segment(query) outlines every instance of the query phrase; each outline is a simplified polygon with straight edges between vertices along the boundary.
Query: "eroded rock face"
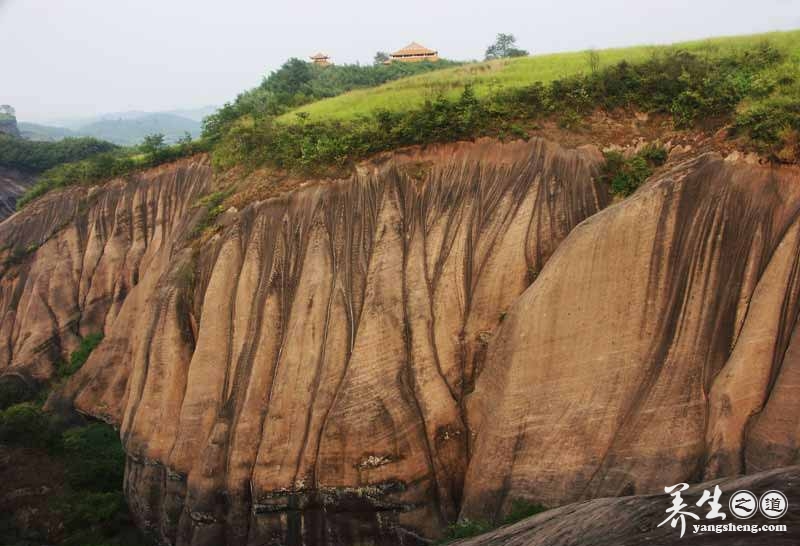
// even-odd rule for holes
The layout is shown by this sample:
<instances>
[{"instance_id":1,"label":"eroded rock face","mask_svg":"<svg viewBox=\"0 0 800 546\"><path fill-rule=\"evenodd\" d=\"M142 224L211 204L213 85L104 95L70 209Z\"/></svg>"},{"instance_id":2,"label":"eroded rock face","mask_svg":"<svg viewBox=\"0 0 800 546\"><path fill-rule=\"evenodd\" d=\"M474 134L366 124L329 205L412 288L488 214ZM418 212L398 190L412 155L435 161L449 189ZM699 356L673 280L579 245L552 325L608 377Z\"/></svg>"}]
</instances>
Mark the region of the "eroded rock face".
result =
<instances>
[{"instance_id":1,"label":"eroded rock face","mask_svg":"<svg viewBox=\"0 0 800 546\"><path fill-rule=\"evenodd\" d=\"M625 201L605 209L609 192L596 179L601 156L595 148L568 150L541 140L508 144L486 141L396 153L361 168L352 179L311 183L292 193L225 213L221 230L208 241L190 243L199 197L216 186L205 160L186 161L92 193L79 189L48 197L0 225L0 233L21 244L42 245L0 278L0 370L43 378L52 372L52 359L75 345L78 335L102 329L107 337L62 393L82 411L119 425L128 456L126 495L141 524L165 542L184 545L301 544L415 544L420 536L434 537L456 516L498 517L518 496L553 505L591 497L655 491L667 481L688 481L791 464L797 457L793 332L797 315L798 173L703 157L672 168Z\"/></svg>"},{"instance_id":2,"label":"eroded rock face","mask_svg":"<svg viewBox=\"0 0 800 546\"><path fill-rule=\"evenodd\" d=\"M0 240L5 242L0 260L0 374L17 374L34 381L44 381L52 375L54 362L77 347L80 335L111 330L118 312L128 294L150 270L157 274L169 263L191 215L191 206L210 180L210 168L202 161L177 163L168 170L155 170L145 175L117 181L102 190L79 188L52 194L32 204L21 213L0 224ZM115 363L125 368L127 361Z\"/></svg>"},{"instance_id":3,"label":"eroded rock face","mask_svg":"<svg viewBox=\"0 0 800 546\"><path fill-rule=\"evenodd\" d=\"M798 261L800 250L800 177L797 169L774 169L729 162L707 155L679 166L645 186L632 197L596 215L579 226L559 248L533 286L516 301L490 347L485 368L469 401L469 418L477 439L467 478L462 515L501 513L519 496L550 505L590 498L655 491L667 482L691 481L796 464L800 399L793 390L800 365L794 355L798 310Z\"/></svg>"},{"instance_id":4,"label":"eroded rock face","mask_svg":"<svg viewBox=\"0 0 800 546\"><path fill-rule=\"evenodd\" d=\"M151 290L130 295L107 342L88 364L75 402L91 413L101 404L120 424L129 456L127 487L133 506L156 533L179 544L343 543L379 538L394 522L431 536L457 516L469 452L463 402L480 367L488 338L506 308L530 283L558 243L577 223L601 209L607 198L595 180L597 151L570 151L539 141L503 146L487 142L396 157L350 180L318 185L250 207L198 254L194 266L177 266ZM108 396L109 385L121 384L118 367L105 364L124 357L132 362L124 400L115 407ZM175 271L187 268L196 272L188 303ZM399 537L392 531L386 540L395 544Z\"/></svg>"}]
</instances>

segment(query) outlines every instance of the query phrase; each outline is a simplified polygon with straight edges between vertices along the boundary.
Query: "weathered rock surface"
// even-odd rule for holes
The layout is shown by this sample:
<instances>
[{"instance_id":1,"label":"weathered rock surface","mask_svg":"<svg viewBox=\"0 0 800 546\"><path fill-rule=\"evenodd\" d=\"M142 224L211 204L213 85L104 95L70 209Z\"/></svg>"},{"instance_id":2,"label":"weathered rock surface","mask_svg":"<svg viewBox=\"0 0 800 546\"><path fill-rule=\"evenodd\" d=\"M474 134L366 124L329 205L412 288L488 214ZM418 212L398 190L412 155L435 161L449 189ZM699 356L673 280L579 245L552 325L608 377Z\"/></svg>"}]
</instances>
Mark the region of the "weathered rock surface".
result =
<instances>
[{"instance_id":1,"label":"weathered rock surface","mask_svg":"<svg viewBox=\"0 0 800 546\"><path fill-rule=\"evenodd\" d=\"M469 540L454 542L454 546L581 546L589 544L596 546L639 546L643 544L705 546L792 546L800 543L800 513L791 500L800 497L800 467L795 466L737 478L717 480L696 485L685 491L682 496L687 505L686 510L697 515L701 519L695 520L687 516L685 534L681 538L679 521L673 529L669 521L658 527L667 517L666 509L671 505L672 497L664 493L644 496L629 496L618 498L603 498L564 506ZM729 497L742 488L758 495L777 488L788 497L790 508L786 515L777 520L769 519L758 513L746 520L740 520L732 516L728 506ZM720 500L726 519L706 519L708 504L703 509L695 506L705 489L712 493L717 485L722 492ZM696 525L785 525L787 530L731 531L702 531L695 533L692 527Z\"/></svg>"},{"instance_id":2,"label":"weathered rock surface","mask_svg":"<svg viewBox=\"0 0 800 546\"><path fill-rule=\"evenodd\" d=\"M129 455L127 494L144 521L168 540L195 544L348 541L380 533L394 521L430 535L458 515L463 478L469 455L462 403L481 364L488 337L511 302L529 285L551 252L577 223L601 209L607 198L594 179L597 151L568 151L542 141L499 147L491 143L434 149L422 155L399 156L353 179L315 186L244 209L238 221L212 240L196 257L196 265L177 265L154 286L129 295L106 342L75 383L77 406L119 422ZM120 372L118 360L131 361L129 379ZM193 279L182 279L183 271L195 271Z\"/></svg>"},{"instance_id":3,"label":"weathered rock surface","mask_svg":"<svg viewBox=\"0 0 800 546\"><path fill-rule=\"evenodd\" d=\"M415 544L460 516L498 517L519 497L553 506L594 497L659 491L666 482L691 481L796 464L798 430L794 336L797 313L800 177L793 168L771 169L707 156L676 166L621 203L608 208L608 191L596 180L600 156L594 148L568 150L541 140L509 144L486 141L396 153L364 167L349 180L322 181L224 215L224 228L206 242L190 244L198 198L216 186L205 160L186 161L93 191L78 189L47 197L0 225L0 237L33 251L0 277L0 372L45 380L55 358L75 347L79 335L102 329L107 337L62 393L82 411L119 425L128 455L126 494L141 523L164 542L194 546L232 544Z\"/></svg>"},{"instance_id":4,"label":"weathered rock surface","mask_svg":"<svg viewBox=\"0 0 800 546\"><path fill-rule=\"evenodd\" d=\"M579 226L556 252L535 283L514 304L490 346L484 370L469 401L469 422L477 438L466 481L463 514L502 513L516 496L551 505L583 499L654 491L666 482L693 481L799 463L800 401L796 391L800 362L796 355L800 250L800 172L724 161L708 155L681 165L649 183L630 198L599 213Z\"/></svg>"},{"instance_id":5,"label":"weathered rock surface","mask_svg":"<svg viewBox=\"0 0 800 546\"><path fill-rule=\"evenodd\" d=\"M0 241L6 242L0 256L0 374L20 374L35 381L50 378L55 360L77 348L80 336L91 332L110 331L121 306L130 292L151 268L157 273L171 260L178 239L191 216L190 207L209 182L211 169L203 162L182 162L167 170L160 170L126 181L119 180L101 190L77 188L47 196L0 224ZM123 368L128 362L117 362Z\"/></svg>"}]
</instances>

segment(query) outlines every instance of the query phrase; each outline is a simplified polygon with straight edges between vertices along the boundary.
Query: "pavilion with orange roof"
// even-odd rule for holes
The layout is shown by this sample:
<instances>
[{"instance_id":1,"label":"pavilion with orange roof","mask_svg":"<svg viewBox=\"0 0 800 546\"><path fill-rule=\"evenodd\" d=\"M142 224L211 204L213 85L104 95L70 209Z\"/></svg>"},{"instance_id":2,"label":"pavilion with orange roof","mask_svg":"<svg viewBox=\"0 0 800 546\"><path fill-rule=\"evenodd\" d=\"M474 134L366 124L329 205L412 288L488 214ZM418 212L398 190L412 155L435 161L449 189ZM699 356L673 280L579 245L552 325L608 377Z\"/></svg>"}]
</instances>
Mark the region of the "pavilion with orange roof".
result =
<instances>
[{"instance_id":1,"label":"pavilion with orange roof","mask_svg":"<svg viewBox=\"0 0 800 546\"><path fill-rule=\"evenodd\" d=\"M438 51L432 50L416 42L412 42L401 49L390 54L389 62L395 62L393 61L404 62L437 61L439 60Z\"/></svg>"}]
</instances>

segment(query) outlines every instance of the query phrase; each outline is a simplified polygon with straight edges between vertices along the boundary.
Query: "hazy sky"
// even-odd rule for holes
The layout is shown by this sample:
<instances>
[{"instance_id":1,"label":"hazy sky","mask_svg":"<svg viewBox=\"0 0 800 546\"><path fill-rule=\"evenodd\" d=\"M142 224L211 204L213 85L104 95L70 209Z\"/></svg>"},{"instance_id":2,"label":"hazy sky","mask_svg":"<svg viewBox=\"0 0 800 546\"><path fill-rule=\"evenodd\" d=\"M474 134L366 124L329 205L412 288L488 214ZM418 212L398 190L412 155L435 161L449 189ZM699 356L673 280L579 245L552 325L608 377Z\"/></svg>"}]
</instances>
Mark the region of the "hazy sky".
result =
<instances>
[{"instance_id":1,"label":"hazy sky","mask_svg":"<svg viewBox=\"0 0 800 546\"><path fill-rule=\"evenodd\" d=\"M498 31L516 34L520 47L538 53L650 43L663 43L709 36L800 28L800 0L392 0L287 1L251 0L0 0L0 102L15 106L20 120L41 121L127 110L162 110L222 103L259 82L262 76L291 56L304 57L322 49L337 61L369 63L377 50L396 50L413 39L438 50L443 56L456 59L478 59Z\"/></svg>"}]
</instances>

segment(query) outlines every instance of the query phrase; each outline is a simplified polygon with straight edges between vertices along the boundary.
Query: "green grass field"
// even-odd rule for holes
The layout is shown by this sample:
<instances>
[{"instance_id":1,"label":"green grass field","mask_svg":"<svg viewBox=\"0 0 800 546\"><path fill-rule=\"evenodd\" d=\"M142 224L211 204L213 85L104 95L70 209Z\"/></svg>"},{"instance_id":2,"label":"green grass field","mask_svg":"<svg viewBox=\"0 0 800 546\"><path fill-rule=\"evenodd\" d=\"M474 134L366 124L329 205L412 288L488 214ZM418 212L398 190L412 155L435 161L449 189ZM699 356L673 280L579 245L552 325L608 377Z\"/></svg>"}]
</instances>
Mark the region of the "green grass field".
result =
<instances>
[{"instance_id":1,"label":"green grass field","mask_svg":"<svg viewBox=\"0 0 800 546\"><path fill-rule=\"evenodd\" d=\"M523 58L469 64L394 81L378 87L358 90L306 105L283 115L279 120L292 123L299 112L307 112L311 119L347 120L383 109L396 112L408 110L419 106L427 99L442 93L451 98L460 94L466 84L472 84L478 97L490 95L497 90L523 87L538 82L547 83L557 79L590 71L589 54L583 51L532 56ZM659 46L644 46L599 50L599 69L625 60L634 63L645 60L658 52L673 49L684 49L692 52L714 56L746 49L765 41L788 54L791 71L800 74L800 30L753 35L717 38Z\"/></svg>"}]
</instances>

